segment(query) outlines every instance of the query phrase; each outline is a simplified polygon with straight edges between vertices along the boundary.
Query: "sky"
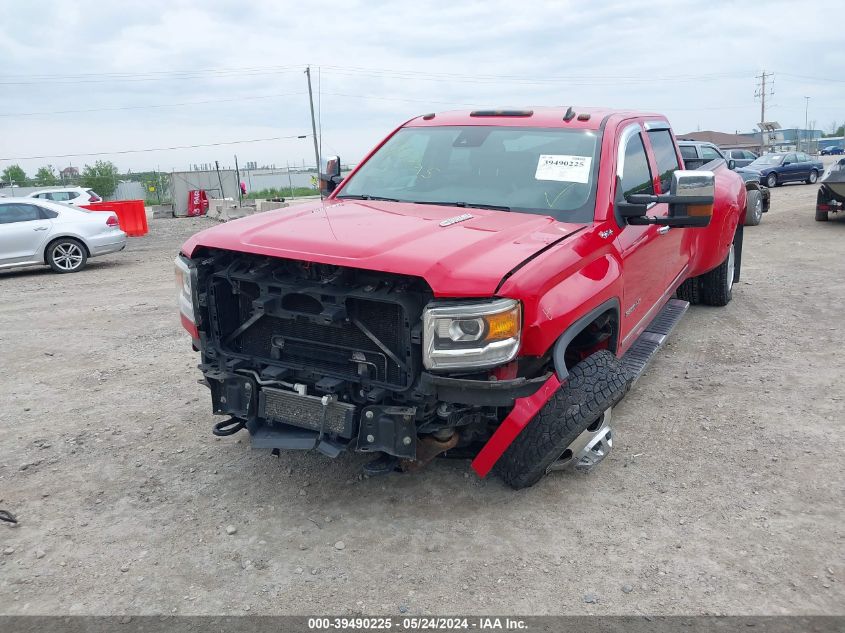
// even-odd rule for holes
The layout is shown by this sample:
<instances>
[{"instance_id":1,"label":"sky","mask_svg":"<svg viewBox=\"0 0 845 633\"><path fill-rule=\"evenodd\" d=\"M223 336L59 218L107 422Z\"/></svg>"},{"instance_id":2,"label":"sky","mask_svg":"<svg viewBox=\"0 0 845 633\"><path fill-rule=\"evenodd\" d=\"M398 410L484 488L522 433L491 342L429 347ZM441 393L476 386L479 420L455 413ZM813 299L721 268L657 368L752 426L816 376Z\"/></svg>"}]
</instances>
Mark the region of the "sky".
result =
<instances>
[{"instance_id":1,"label":"sky","mask_svg":"<svg viewBox=\"0 0 845 633\"><path fill-rule=\"evenodd\" d=\"M31 175L43 164L59 168L110 159L122 170L184 170L195 164L220 162L221 167L251 161L261 164L315 164L313 145L311 127L305 69L310 64L323 154L339 154L345 163L355 164L395 126L422 113L487 106L576 105L641 109L666 114L678 134L697 130L750 131L760 119L760 102L754 95L760 72L775 73L765 115L785 127L804 126L805 116L821 130L845 121L845 41L830 22L842 22L842 0L794 1L647 0L535 2L531 0L343 2L149 0L52 2L0 0L0 169L17 162ZM218 143L233 144L177 149L167 148Z\"/></svg>"}]
</instances>

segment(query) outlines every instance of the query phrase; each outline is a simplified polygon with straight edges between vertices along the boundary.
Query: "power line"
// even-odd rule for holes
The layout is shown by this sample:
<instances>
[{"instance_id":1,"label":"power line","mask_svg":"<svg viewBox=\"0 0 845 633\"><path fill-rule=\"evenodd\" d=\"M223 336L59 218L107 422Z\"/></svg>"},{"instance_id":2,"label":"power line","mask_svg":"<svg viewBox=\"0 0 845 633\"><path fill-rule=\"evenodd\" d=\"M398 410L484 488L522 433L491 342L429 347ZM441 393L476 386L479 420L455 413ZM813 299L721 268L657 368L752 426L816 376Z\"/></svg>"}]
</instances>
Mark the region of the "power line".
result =
<instances>
[{"instance_id":1,"label":"power line","mask_svg":"<svg viewBox=\"0 0 845 633\"><path fill-rule=\"evenodd\" d=\"M845 83L845 80L839 79L820 77L816 77L796 74L788 73L779 73L779 75L788 77L814 81L820 82L841 83Z\"/></svg>"},{"instance_id":2,"label":"power line","mask_svg":"<svg viewBox=\"0 0 845 633\"><path fill-rule=\"evenodd\" d=\"M338 66L321 66L327 74L338 76L363 77L372 77L386 79L404 79L418 81L450 82L459 81L463 83L486 84L506 82L523 85L550 85L564 83L571 85L615 85L620 84L666 82L694 82L724 78L741 78L748 77L750 73L715 73L696 75L647 75L643 76L623 75L594 75L550 76L538 77L506 75L483 75L479 74L465 75L453 73L432 73L408 71L397 71L382 69L367 69Z\"/></svg>"},{"instance_id":3,"label":"power line","mask_svg":"<svg viewBox=\"0 0 845 633\"><path fill-rule=\"evenodd\" d=\"M64 158L127 154L187 149L220 146L292 139L302 139L310 137L310 134L283 136L211 143L155 148L150 148L126 150L108 151L54 155L31 156L21 157L0 157L0 161L8 161L31 160L53 158Z\"/></svg>"},{"instance_id":4,"label":"power line","mask_svg":"<svg viewBox=\"0 0 845 633\"><path fill-rule=\"evenodd\" d=\"M122 82L145 82L171 80L186 80L228 78L238 78L273 75L298 72L298 70L274 70L223 71L216 73L198 73L178 74L162 76L145 76L141 75L127 76L114 76L103 78L75 78L67 79L63 77L18 81L0 81L0 85L37 85L41 84L60 85L95 84Z\"/></svg>"},{"instance_id":5,"label":"power line","mask_svg":"<svg viewBox=\"0 0 845 633\"><path fill-rule=\"evenodd\" d=\"M148 109L223 103L265 99L289 96L303 95L303 92L294 92L290 93L283 93L263 95L239 97L232 98L160 104L152 104L133 106L126 106L99 108L66 110L58 111L34 112L0 113L0 117L25 116L37 116L58 115L76 113L83 113L113 111L132 110Z\"/></svg>"},{"instance_id":6,"label":"power line","mask_svg":"<svg viewBox=\"0 0 845 633\"><path fill-rule=\"evenodd\" d=\"M452 81L459 80L465 83L485 84L506 81L528 85L544 85L564 82L576 85L605 85L609 83L652 83L656 81L679 82L702 81L733 77L748 77L746 72L667 75L646 74L641 76L631 75L598 75L594 74L534 77L523 75L495 75L451 73L328 65L318 67L331 75L368 76L393 79L407 79L427 81ZM0 75L0 85L74 84L160 81L164 80L245 77L297 72L303 65L288 65L264 67L237 67L188 70L134 72L90 73L63 75Z\"/></svg>"},{"instance_id":7,"label":"power line","mask_svg":"<svg viewBox=\"0 0 845 633\"><path fill-rule=\"evenodd\" d=\"M42 79L47 80L61 78L115 77L135 77L141 75L145 76L164 75L200 74L211 73L229 73L247 71L273 71L289 69L298 70L302 65L283 65L280 66L224 67L197 69L154 71L139 72L135 71L127 72L108 72L65 74L39 74L35 75L7 74L0 73L0 78L21 79Z\"/></svg>"},{"instance_id":8,"label":"power line","mask_svg":"<svg viewBox=\"0 0 845 633\"><path fill-rule=\"evenodd\" d=\"M491 102L482 103L476 102L458 102L408 98L396 97L386 97L369 94L359 94L332 92L323 91L322 95L338 96L361 99L369 99L385 101L393 101L419 103L433 105L462 106L473 107L483 107L490 106ZM665 107L655 108L641 108L645 110L687 111L718 110L723 110L740 109L749 108L748 104L737 104L739 105L709 106L670 108Z\"/></svg>"}]
</instances>

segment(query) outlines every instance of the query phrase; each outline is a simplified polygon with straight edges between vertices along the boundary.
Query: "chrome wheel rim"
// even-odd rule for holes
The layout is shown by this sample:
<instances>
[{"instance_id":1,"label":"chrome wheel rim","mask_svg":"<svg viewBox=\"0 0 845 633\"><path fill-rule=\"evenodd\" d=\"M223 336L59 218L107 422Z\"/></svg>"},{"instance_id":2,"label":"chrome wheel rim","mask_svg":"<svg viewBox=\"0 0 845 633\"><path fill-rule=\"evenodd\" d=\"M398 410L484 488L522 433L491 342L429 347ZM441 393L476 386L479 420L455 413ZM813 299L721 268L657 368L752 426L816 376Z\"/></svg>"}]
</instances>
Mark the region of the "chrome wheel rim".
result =
<instances>
[{"instance_id":1,"label":"chrome wheel rim","mask_svg":"<svg viewBox=\"0 0 845 633\"><path fill-rule=\"evenodd\" d=\"M814 184L817 180L817 176L816 172L811 172L810 175L809 179L811 184Z\"/></svg>"},{"instance_id":2,"label":"chrome wheel rim","mask_svg":"<svg viewBox=\"0 0 845 633\"><path fill-rule=\"evenodd\" d=\"M62 270L69 271L76 269L81 265L83 258L83 253L80 246L71 242L57 244L53 251L53 260L56 266Z\"/></svg>"},{"instance_id":3,"label":"chrome wheel rim","mask_svg":"<svg viewBox=\"0 0 845 633\"><path fill-rule=\"evenodd\" d=\"M605 459L612 449L611 407L604 411L601 417L589 426L564 450L559 458L546 468L546 474L553 471L574 470L581 472L588 472Z\"/></svg>"},{"instance_id":4,"label":"chrome wheel rim","mask_svg":"<svg viewBox=\"0 0 845 633\"><path fill-rule=\"evenodd\" d=\"M762 210L763 206L762 201L762 197L758 196L755 203L754 207L754 211L755 219L759 219L762 215Z\"/></svg>"},{"instance_id":5,"label":"chrome wheel rim","mask_svg":"<svg viewBox=\"0 0 845 633\"><path fill-rule=\"evenodd\" d=\"M728 254L727 267L727 289L729 292L732 288L734 278L735 270L735 255L734 246L732 243Z\"/></svg>"}]
</instances>

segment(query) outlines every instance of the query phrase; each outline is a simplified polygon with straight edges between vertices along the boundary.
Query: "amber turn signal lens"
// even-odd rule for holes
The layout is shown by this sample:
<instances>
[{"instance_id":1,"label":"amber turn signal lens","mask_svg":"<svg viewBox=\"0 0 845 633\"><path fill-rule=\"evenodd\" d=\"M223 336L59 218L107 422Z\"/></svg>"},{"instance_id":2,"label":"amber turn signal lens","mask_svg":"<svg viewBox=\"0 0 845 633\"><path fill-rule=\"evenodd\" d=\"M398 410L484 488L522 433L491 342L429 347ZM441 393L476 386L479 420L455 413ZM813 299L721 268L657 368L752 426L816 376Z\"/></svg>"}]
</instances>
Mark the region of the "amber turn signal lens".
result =
<instances>
[{"instance_id":1,"label":"amber turn signal lens","mask_svg":"<svg viewBox=\"0 0 845 633\"><path fill-rule=\"evenodd\" d=\"M687 212L688 216L694 216L698 217L705 216L712 216L713 204L706 204L704 205L687 205Z\"/></svg>"},{"instance_id":2,"label":"amber turn signal lens","mask_svg":"<svg viewBox=\"0 0 845 633\"><path fill-rule=\"evenodd\" d=\"M483 317L487 325L487 333L484 340L502 340L512 338L518 336L520 331L520 310L517 305L514 309L501 313Z\"/></svg>"}]
</instances>

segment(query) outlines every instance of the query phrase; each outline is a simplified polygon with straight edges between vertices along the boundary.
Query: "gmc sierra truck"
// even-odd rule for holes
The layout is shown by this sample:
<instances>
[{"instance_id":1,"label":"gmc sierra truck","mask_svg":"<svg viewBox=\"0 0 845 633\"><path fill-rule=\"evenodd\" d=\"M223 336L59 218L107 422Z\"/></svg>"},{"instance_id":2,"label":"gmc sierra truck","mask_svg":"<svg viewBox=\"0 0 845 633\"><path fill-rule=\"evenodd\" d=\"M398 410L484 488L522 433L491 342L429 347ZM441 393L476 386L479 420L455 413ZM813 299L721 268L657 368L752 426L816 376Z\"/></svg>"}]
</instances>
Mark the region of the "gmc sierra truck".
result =
<instances>
[{"instance_id":1,"label":"gmc sierra truck","mask_svg":"<svg viewBox=\"0 0 845 633\"><path fill-rule=\"evenodd\" d=\"M611 410L633 384L691 302L722 307L730 301L740 269L747 186L721 159L707 164L705 170L686 171L668 121L658 114L571 108L430 113L399 125L343 180L337 156L320 168L324 200L256 215L202 231L186 241L176 262L181 321L193 339L215 414L226 416L212 431L223 436L247 428L255 448L314 450L334 458L350 450L374 454L364 470L371 475L419 468L439 455L467 457L480 477L494 470L514 489L531 486L552 470L591 470L612 447Z\"/></svg>"}]
</instances>

